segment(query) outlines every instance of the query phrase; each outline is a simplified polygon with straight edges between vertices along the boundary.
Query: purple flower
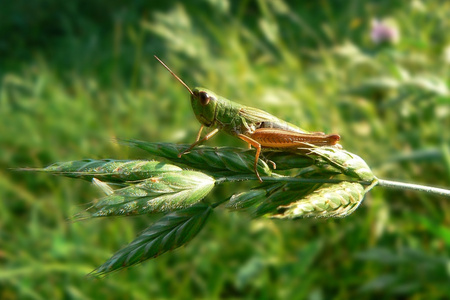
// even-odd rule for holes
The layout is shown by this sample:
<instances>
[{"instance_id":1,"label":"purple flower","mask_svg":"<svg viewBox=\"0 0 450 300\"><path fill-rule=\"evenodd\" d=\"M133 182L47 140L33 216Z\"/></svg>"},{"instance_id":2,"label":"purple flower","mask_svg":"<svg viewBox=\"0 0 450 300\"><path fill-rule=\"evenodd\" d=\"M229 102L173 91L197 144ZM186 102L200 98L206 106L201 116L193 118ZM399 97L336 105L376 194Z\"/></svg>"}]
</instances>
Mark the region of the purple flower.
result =
<instances>
[{"instance_id":1,"label":"purple flower","mask_svg":"<svg viewBox=\"0 0 450 300\"><path fill-rule=\"evenodd\" d=\"M371 39L375 44L390 43L394 44L398 42L400 37L400 34L397 27L393 21L387 20L382 20L375 19L372 20Z\"/></svg>"}]
</instances>

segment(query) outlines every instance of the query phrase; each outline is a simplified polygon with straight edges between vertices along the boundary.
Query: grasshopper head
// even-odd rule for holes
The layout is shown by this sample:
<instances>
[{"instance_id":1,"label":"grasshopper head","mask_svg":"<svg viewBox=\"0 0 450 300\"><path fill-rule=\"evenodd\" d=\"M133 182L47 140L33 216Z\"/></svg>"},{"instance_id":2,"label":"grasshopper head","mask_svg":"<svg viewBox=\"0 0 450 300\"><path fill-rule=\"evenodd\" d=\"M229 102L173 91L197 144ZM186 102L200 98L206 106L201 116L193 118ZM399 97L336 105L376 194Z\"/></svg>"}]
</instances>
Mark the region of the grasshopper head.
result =
<instances>
[{"instance_id":1,"label":"grasshopper head","mask_svg":"<svg viewBox=\"0 0 450 300\"><path fill-rule=\"evenodd\" d=\"M217 102L218 104L218 97L214 93L209 90L202 88L196 87L198 88L193 89L193 93L191 95L191 104L196 117L200 123L208 127L214 125L215 121Z\"/></svg>"},{"instance_id":2,"label":"grasshopper head","mask_svg":"<svg viewBox=\"0 0 450 300\"><path fill-rule=\"evenodd\" d=\"M154 56L184 87L188 90L191 95L191 102L193 110L199 122L204 125L208 127L214 125L216 117L216 109L218 101L218 97L212 92L206 89L202 88L196 88L191 90L189 86L185 83L162 61L156 56Z\"/></svg>"}]
</instances>

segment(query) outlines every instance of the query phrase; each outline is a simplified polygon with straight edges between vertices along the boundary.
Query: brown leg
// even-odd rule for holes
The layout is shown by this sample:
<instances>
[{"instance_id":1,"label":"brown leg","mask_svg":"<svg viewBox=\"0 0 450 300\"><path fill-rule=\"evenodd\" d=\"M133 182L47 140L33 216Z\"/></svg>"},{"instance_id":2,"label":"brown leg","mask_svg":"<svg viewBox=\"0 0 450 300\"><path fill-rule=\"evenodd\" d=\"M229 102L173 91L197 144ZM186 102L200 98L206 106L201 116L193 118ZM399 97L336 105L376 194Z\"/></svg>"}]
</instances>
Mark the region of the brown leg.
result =
<instances>
[{"instance_id":1,"label":"brown leg","mask_svg":"<svg viewBox=\"0 0 450 300\"><path fill-rule=\"evenodd\" d=\"M275 171L276 167L276 163L271 160L267 160L268 162L272 164L272 167Z\"/></svg>"},{"instance_id":2,"label":"brown leg","mask_svg":"<svg viewBox=\"0 0 450 300\"><path fill-rule=\"evenodd\" d=\"M198 142L200 139L201 134L204 127L204 125L201 125L201 126L198 133L196 138L196 142Z\"/></svg>"},{"instance_id":3,"label":"brown leg","mask_svg":"<svg viewBox=\"0 0 450 300\"><path fill-rule=\"evenodd\" d=\"M191 145L190 147L179 154L178 155L179 158L184 154L187 152L188 152L194 148L197 145L203 142L208 140L218 132L220 130L217 128L215 129L209 133L204 137L203 138L198 140L192 144Z\"/></svg>"},{"instance_id":4,"label":"brown leg","mask_svg":"<svg viewBox=\"0 0 450 300\"><path fill-rule=\"evenodd\" d=\"M241 134L239 134L238 137L249 144L250 145L256 148L256 152L254 165L254 169L257 177L261 183L263 182L257 170L257 165L261 150L261 144L251 138Z\"/></svg>"}]
</instances>

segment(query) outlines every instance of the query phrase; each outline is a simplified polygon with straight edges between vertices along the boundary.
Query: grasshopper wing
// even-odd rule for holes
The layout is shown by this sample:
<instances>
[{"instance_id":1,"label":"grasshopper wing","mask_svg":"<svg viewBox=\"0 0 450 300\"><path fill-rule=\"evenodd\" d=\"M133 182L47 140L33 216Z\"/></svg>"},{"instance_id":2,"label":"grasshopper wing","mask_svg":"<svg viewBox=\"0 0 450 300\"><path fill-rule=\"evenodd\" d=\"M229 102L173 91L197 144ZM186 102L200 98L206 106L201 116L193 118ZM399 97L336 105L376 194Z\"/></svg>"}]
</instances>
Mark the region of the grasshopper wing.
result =
<instances>
[{"instance_id":1,"label":"grasshopper wing","mask_svg":"<svg viewBox=\"0 0 450 300\"><path fill-rule=\"evenodd\" d=\"M256 108L244 106L239 112L239 115L246 120L247 124L257 125L265 124L261 127L278 128L285 130L300 133L310 133L306 131L295 125L280 119L262 110Z\"/></svg>"}]
</instances>

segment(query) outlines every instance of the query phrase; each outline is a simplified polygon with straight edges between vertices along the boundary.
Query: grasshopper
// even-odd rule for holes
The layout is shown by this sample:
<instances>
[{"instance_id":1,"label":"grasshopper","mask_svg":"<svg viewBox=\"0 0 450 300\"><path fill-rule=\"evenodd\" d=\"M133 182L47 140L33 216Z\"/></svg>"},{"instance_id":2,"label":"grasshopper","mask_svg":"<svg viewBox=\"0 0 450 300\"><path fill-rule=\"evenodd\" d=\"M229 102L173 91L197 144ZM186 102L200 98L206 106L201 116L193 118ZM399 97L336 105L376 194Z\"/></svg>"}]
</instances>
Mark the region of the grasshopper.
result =
<instances>
[{"instance_id":1,"label":"grasshopper","mask_svg":"<svg viewBox=\"0 0 450 300\"><path fill-rule=\"evenodd\" d=\"M340 138L339 134L331 134L327 135L322 132L308 132L292 124L278 118L262 110L255 108L242 105L224 98L205 88L199 87L192 89L185 83L162 61L155 55L154 57L189 91L193 110L197 119L201 124L196 140L189 148L179 154L179 157L188 152L197 145L208 140L221 130L228 134L237 137L247 143L250 149L252 146L256 148L256 152L254 166L255 173L260 182L263 182L257 170L257 164L262 148L267 149L279 149L292 151L296 151L317 146L331 146L336 145ZM204 126L216 128L202 138L200 137Z\"/></svg>"}]
</instances>

